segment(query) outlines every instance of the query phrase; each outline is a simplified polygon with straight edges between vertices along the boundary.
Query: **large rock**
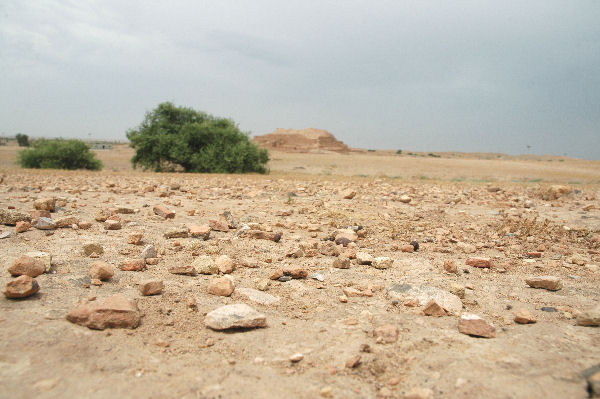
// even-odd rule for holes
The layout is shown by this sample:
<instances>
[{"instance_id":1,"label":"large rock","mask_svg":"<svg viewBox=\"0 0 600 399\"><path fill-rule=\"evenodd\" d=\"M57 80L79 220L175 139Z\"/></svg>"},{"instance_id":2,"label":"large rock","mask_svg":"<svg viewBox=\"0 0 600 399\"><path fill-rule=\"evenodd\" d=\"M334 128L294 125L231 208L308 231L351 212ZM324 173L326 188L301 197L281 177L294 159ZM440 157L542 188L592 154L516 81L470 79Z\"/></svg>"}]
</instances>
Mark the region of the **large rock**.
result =
<instances>
[{"instance_id":1,"label":"large rock","mask_svg":"<svg viewBox=\"0 0 600 399\"><path fill-rule=\"evenodd\" d=\"M34 201L34 208L37 210L41 210L45 211L54 212L55 210L56 204L56 200L53 198L41 198L43 199L38 199Z\"/></svg>"},{"instance_id":2,"label":"large rock","mask_svg":"<svg viewBox=\"0 0 600 399\"><path fill-rule=\"evenodd\" d=\"M28 275L22 275L7 283L6 288L4 294L7 298L16 299L24 298L33 295L38 292L40 288L36 280Z\"/></svg>"},{"instance_id":3,"label":"large rock","mask_svg":"<svg viewBox=\"0 0 600 399\"><path fill-rule=\"evenodd\" d=\"M17 222L21 221L25 221L30 222L32 219L30 215L25 213L20 212L13 210L9 210L0 208L0 224L7 225L16 225Z\"/></svg>"},{"instance_id":4,"label":"large rock","mask_svg":"<svg viewBox=\"0 0 600 399\"><path fill-rule=\"evenodd\" d=\"M245 304L234 304L223 306L212 311L207 314L204 321L209 328L216 330L222 330L234 328L250 328L265 327L267 326L266 317L264 314L258 312L251 307Z\"/></svg>"},{"instance_id":5,"label":"large rock","mask_svg":"<svg viewBox=\"0 0 600 399\"><path fill-rule=\"evenodd\" d=\"M526 278L526 283L533 288L539 288L554 291L560 290L563 286L562 282L559 277L551 276L537 276L533 277Z\"/></svg>"},{"instance_id":6,"label":"large rock","mask_svg":"<svg viewBox=\"0 0 600 399\"><path fill-rule=\"evenodd\" d=\"M140 283L139 287L140 293L144 296L156 295L161 294L164 288L164 284L162 280L153 279L151 280L147 280Z\"/></svg>"},{"instance_id":7,"label":"large rock","mask_svg":"<svg viewBox=\"0 0 600 399\"><path fill-rule=\"evenodd\" d=\"M42 274L46 271L46 267L41 261L26 255L21 255L19 258L15 259L11 265L8 269L8 271L11 275L16 276L26 275L32 277L36 277Z\"/></svg>"},{"instance_id":8,"label":"large rock","mask_svg":"<svg viewBox=\"0 0 600 399\"><path fill-rule=\"evenodd\" d=\"M113 277L114 273L114 268L108 263L100 261L92 263L90 267L89 273L91 278L106 281Z\"/></svg>"},{"instance_id":9,"label":"large rock","mask_svg":"<svg viewBox=\"0 0 600 399\"><path fill-rule=\"evenodd\" d=\"M447 291L435 287L427 286L414 286L407 284L397 284L388 289L388 295L402 302L409 300L418 302L420 306L424 306L428 304L429 301L433 300L448 313L458 315L462 310L462 302L459 297Z\"/></svg>"},{"instance_id":10,"label":"large rock","mask_svg":"<svg viewBox=\"0 0 600 399\"><path fill-rule=\"evenodd\" d=\"M33 227L40 230L53 230L57 228L56 224L51 218L43 217L39 217L33 221Z\"/></svg>"},{"instance_id":11,"label":"large rock","mask_svg":"<svg viewBox=\"0 0 600 399\"><path fill-rule=\"evenodd\" d=\"M135 328L139 325L141 316L136 303L122 295L119 294L82 305L81 305L70 311L66 317L68 321L93 329L97 329L102 330L106 328Z\"/></svg>"}]
</instances>

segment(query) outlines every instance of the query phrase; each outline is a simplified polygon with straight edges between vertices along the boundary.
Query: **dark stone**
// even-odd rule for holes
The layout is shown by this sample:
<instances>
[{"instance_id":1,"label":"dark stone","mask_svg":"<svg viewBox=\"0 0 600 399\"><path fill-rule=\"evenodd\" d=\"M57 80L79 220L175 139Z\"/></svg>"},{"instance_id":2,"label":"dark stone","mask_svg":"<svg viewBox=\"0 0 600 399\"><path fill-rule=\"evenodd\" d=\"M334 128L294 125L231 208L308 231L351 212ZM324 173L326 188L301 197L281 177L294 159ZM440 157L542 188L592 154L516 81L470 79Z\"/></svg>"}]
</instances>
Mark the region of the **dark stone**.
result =
<instances>
[{"instance_id":1,"label":"dark stone","mask_svg":"<svg viewBox=\"0 0 600 399\"><path fill-rule=\"evenodd\" d=\"M591 367L581 372L582 377L586 378L588 385L588 392L591 398L600 398L600 364Z\"/></svg>"},{"instance_id":2,"label":"dark stone","mask_svg":"<svg viewBox=\"0 0 600 399\"><path fill-rule=\"evenodd\" d=\"M288 275L284 275L284 276L279 277L277 280L281 282L286 282L292 280L292 277Z\"/></svg>"},{"instance_id":3,"label":"dark stone","mask_svg":"<svg viewBox=\"0 0 600 399\"><path fill-rule=\"evenodd\" d=\"M542 307L541 310L545 312L557 312L557 309L553 307Z\"/></svg>"},{"instance_id":4,"label":"dark stone","mask_svg":"<svg viewBox=\"0 0 600 399\"><path fill-rule=\"evenodd\" d=\"M282 234L280 233L276 233L274 236L273 241L277 243L279 242L282 236Z\"/></svg>"},{"instance_id":5,"label":"dark stone","mask_svg":"<svg viewBox=\"0 0 600 399\"><path fill-rule=\"evenodd\" d=\"M412 241L410 244L413 246L414 250L414 251L418 251L419 249L419 243L416 241Z\"/></svg>"},{"instance_id":6,"label":"dark stone","mask_svg":"<svg viewBox=\"0 0 600 399\"><path fill-rule=\"evenodd\" d=\"M339 238L335 240L335 244L338 245L342 245L345 247L352 241L345 237L339 237Z\"/></svg>"}]
</instances>

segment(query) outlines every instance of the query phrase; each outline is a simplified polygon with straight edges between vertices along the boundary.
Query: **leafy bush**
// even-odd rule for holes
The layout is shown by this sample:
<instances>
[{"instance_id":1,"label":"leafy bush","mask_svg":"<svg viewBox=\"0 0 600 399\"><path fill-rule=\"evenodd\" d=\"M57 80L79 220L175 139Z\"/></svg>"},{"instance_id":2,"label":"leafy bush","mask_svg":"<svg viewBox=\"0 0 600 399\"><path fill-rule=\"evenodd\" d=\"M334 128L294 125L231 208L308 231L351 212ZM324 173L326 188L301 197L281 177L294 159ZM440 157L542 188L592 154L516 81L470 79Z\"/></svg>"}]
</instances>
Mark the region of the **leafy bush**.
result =
<instances>
[{"instance_id":1,"label":"leafy bush","mask_svg":"<svg viewBox=\"0 0 600 399\"><path fill-rule=\"evenodd\" d=\"M159 104L153 111L147 113L143 122L135 129L130 129L127 134L131 147L135 148L136 153L132 159L133 165L156 171L178 171L208 173L242 173L251 172L266 173L265 165L269 159L267 150L259 148L251 142L247 135L241 132L235 123L231 119L219 118L190 108L178 107L169 102Z\"/></svg>"},{"instance_id":2,"label":"leafy bush","mask_svg":"<svg viewBox=\"0 0 600 399\"><path fill-rule=\"evenodd\" d=\"M15 137L17 141L19 147L29 147L29 139L28 135L24 134L18 133Z\"/></svg>"},{"instance_id":3,"label":"leafy bush","mask_svg":"<svg viewBox=\"0 0 600 399\"><path fill-rule=\"evenodd\" d=\"M80 169L99 170L102 168L102 164L89 149L89 146L82 141L74 139L70 140L56 139L51 140L43 139L39 139L32 142L32 149L21 150L18 155L18 161L21 167L28 168L57 169L67 169L71 170Z\"/></svg>"},{"instance_id":4,"label":"leafy bush","mask_svg":"<svg viewBox=\"0 0 600 399\"><path fill-rule=\"evenodd\" d=\"M402 150L400 149L396 151L397 156L398 155L401 155L402 154Z\"/></svg>"}]
</instances>

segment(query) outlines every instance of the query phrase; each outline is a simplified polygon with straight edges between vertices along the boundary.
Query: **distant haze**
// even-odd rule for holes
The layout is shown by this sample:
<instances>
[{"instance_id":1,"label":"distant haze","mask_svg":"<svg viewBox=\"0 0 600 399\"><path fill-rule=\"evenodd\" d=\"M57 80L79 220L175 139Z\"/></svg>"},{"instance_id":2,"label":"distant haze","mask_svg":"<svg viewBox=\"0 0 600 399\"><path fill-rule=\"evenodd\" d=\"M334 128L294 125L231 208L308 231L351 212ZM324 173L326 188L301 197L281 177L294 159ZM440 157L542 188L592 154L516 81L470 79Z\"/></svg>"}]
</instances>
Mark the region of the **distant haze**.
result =
<instances>
[{"instance_id":1,"label":"distant haze","mask_svg":"<svg viewBox=\"0 0 600 399\"><path fill-rule=\"evenodd\" d=\"M146 112L165 100L235 120L244 131L260 136L279 128L318 128L327 130L352 147L425 151L461 151L551 154L600 159L600 1L511 1L350 1L151 1L3 0L0 4L0 134L8 137L20 132L32 135L124 140L126 130L140 124Z\"/></svg>"}]
</instances>

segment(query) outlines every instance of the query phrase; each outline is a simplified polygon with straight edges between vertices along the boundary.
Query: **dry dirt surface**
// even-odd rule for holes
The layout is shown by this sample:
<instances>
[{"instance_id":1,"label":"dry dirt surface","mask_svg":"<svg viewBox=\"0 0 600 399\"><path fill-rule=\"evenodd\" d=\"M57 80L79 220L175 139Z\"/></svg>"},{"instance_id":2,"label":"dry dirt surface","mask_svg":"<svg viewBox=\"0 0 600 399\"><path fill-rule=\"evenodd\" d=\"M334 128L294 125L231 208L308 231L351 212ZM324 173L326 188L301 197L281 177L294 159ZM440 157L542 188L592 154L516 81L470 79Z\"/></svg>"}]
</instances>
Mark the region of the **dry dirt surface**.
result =
<instances>
[{"instance_id":1,"label":"dry dirt surface","mask_svg":"<svg viewBox=\"0 0 600 399\"><path fill-rule=\"evenodd\" d=\"M0 224L0 289L15 280L13 262L26 252L39 251L52 255L49 270L35 277L40 291L23 299L0 298L0 376L2 397L176 398L587 398L589 384L580 372L600 363L600 334L598 308L600 297L600 188L597 162L587 169L566 161L563 170L518 175L520 181L512 181L513 162L479 160L488 177L484 182L476 170L459 181L451 181L471 169L447 171L448 164L428 172L432 178L348 177L311 171L309 161L279 153L271 166L273 175L251 176L140 173L106 164L104 172L33 171L7 167L1 170L0 209L4 218L17 212L32 216L32 224L43 228ZM247 328L215 329L214 309L233 304L246 304L256 311ZM101 260L115 275L103 281L93 280L89 268ZM402 172L417 177L422 164L404 161ZM379 170L378 156L360 158L365 170ZM112 295L121 295L112 310L96 311ZM55 229L36 208L50 207ZM324 165L339 164L342 155L319 159ZM305 167L296 171L273 168L278 163ZM157 252L144 261L141 253L151 244ZM228 321L247 322L239 316Z\"/></svg>"}]
</instances>

